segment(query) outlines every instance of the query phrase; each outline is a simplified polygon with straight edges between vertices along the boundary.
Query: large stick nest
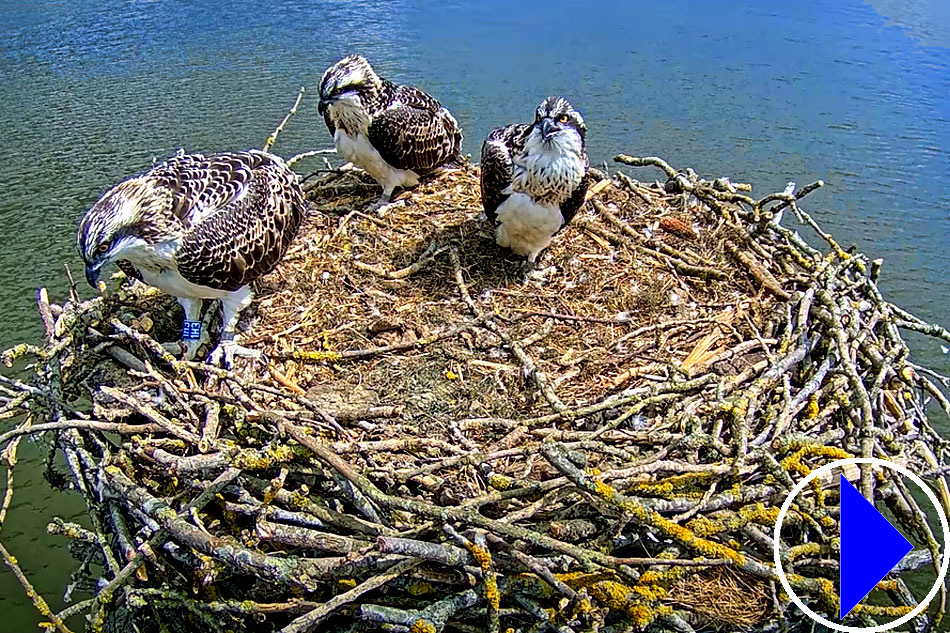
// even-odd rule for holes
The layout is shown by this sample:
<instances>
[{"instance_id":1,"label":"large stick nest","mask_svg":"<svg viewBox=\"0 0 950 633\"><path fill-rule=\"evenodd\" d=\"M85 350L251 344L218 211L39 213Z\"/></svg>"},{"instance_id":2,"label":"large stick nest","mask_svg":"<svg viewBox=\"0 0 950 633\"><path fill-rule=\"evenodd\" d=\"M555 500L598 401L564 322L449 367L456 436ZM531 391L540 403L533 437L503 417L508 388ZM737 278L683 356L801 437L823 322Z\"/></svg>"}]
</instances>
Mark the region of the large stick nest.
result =
<instances>
[{"instance_id":1,"label":"large stick nest","mask_svg":"<svg viewBox=\"0 0 950 633\"><path fill-rule=\"evenodd\" d=\"M642 184L621 173L596 185L586 207L543 256L538 271L523 280L518 260L495 245L479 205L476 167L446 172L376 214L366 208L379 192L359 171L335 171L306 186L315 210L280 267L260 283L244 343L267 354L268 364L241 360L233 372L174 360L158 343L176 339L182 317L172 300L122 278L95 300L39 305L49 333L43 347L19 346L4 358L32 357L29 380L3 382L5 408L30 414L6 441L52 424L52 447L65 455L66 480L86 498L91 521L84 527L56 522L50 528L72 538L82 565L76 582L99 578L94 597L64 614L86 613L92 630L213 630L487 631L767 630L800 619L772 568L772 534L779 508L796 482L820 465L846 456L882 457L926 474L948 505L945 450L927 415L931 400L947 411L943 378L910 362L899 327L950 340L947 331L923 322L883 299L875 284L880 265L841 249L796 203L815 186L755 200L724 178L710 182L654 159L617 158L628 165L661 167L668 182ZM825 477L801 493L784 520L780 553L795 593L819 613L837 618L835 563L838 557L836 479ZM844 474L888 505L901 529L923 546L907 565L928 568L939 548L920 506L892 471ZM898 578L884 583L848 619L861 626L909 612L920 597ZM777 220L782 212L823 236L831 253L819 252ZM918 630L934 620L922 615L914 624Z\"/></svg>"}]
</instances>

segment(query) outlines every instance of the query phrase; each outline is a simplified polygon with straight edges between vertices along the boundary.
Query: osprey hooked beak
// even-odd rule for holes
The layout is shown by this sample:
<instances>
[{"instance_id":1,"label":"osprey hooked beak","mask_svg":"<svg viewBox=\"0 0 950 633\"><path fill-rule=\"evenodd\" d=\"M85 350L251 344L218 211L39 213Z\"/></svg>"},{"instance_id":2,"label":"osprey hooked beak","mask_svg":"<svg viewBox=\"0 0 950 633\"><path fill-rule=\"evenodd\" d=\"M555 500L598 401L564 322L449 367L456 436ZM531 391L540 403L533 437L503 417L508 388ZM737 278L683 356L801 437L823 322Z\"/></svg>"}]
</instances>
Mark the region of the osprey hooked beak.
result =
<instances>
[{"instance_id":1,"label":"osprey hooked beak","mask_svg":"<svg viewBox=\"0 0 950 633\"><path fill-rule=\"evenodd\" d=\"M550 117L545 117L541 119L541 132L542 140L547 141L556 134L561 131L561 127Z\"/></svg>"},{"instance_id":2,"label":"osprey hooked beak","mask_svg":"<svg viewBox=\"0 0 950 633\"><path fill-rule=\"evenodd\" d=\"M100 272L104 262L93 263L87 263L85 267L85 277L90 286L94 288L98 288L98 281L100 276Z\"/></svg>"},{"instance_id":3,"label":"osprey hooked beak","mask_svg":"<svg viewBox=\"0 0 950 633\"><path fill-rule=\"evenodd\" d=\"M321 96L318 105L318 111L321 115L325 115L329 107L337 103L348 93L342 92L336 92L338 93L331 94L325 97Z\"/></svg>"},{"instance_id":4,"label":"osprey hooked beak","mask_svg":"<svg viewBox=\"0 0 950 633\"><path fill-rule=\"evenodd\" d=\"M318 106L318 110L321 114L325 114L329 107L345 99L345 98L357 95L356 91L351 88L347 89L339 90L326 96L321 95Z\"/></svg>"}]
</instances>

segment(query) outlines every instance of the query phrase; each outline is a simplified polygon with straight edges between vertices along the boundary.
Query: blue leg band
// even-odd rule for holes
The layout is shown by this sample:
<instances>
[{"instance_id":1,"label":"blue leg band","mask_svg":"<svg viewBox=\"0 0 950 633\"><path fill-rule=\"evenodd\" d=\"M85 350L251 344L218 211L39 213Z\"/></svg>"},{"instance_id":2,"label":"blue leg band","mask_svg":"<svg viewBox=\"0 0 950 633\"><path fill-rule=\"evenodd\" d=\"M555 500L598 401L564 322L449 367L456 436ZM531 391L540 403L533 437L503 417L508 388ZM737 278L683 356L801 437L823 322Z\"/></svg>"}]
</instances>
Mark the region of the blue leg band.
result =
<instances>
[{"instance_id":1,"label":"blue leg band","mask_svg":"<svg viewBox=\"0 0 950 633\"><path fill-rule=\"evenodd\" d=\"M182 334L181 338L184 340L199 340L201 333L201 321L194 321L184 320L182 327Z\"/></svg>"}]
</instances>

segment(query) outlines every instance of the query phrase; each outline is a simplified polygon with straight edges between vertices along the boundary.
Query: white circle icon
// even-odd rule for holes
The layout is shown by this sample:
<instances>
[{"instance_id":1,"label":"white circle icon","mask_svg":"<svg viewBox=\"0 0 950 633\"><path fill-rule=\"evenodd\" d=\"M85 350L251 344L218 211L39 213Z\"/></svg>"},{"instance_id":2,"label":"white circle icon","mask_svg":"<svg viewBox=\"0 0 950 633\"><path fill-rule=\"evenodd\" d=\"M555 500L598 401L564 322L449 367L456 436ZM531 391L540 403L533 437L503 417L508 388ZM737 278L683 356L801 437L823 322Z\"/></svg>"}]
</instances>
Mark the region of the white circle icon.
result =
<instances>
[{"instance_id":1,"label":"white circle icon","mask_svg":"<svg viewBox=\"0 0 950 633\"><path fill-rule=\"evenodd\" d=\"M835 460L813 471L805 477L792 489L779 511L773 534L773 552L775 568L783 588L793 602L807 615L814 620L831 629L848 633L880 633L897 627L911 620L924 611L937 594L948 572L950 558L947 554L947 547L950 542L950 527L945 513L935 494L919 476L900 465L877 458L864 457ZM848 626L833 622L817 614L801 601L792 588L781 565L779 545L782 525L786 514L795 498L810 481L837 468L852 464L871 464L879 467L892 469L909 478L922 489L938 512L942 530L944 548L938 577L927 596L912 611L889 623L868 627Z\"/></svg>"}]
</instances>

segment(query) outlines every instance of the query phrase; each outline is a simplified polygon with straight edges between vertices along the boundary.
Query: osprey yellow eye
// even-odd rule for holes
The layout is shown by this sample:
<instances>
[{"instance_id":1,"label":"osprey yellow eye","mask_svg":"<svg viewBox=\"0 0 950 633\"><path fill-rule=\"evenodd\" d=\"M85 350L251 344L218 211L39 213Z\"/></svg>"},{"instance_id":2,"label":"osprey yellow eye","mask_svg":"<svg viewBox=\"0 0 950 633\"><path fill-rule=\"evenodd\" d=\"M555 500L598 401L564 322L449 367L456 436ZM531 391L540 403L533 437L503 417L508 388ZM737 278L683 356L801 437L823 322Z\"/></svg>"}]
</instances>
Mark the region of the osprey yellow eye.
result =
<instances>
[{"instance_id":1,"label":"osprey yellow eye","mask_svg":"<svg viewBox=\"0 0 950 633\"><path fill-rule=\"evenodd\" d=\"M107 253L110 249L110 245L107 243L102 243L104 244L100 244L97 248L97 251L99 254L103 254Z\"/></svg>"},{"instance_id":2,"label":"osprey yellow eye","mask_svg":"<svg viewBox=\"0 0 950 633\"><path fill-rule=\"evenodd\" d=\"M564 124L569 122L569 118L567 114L562 114L557 117L557 121L560 123Z\"/></svg>"}]
</instances>

